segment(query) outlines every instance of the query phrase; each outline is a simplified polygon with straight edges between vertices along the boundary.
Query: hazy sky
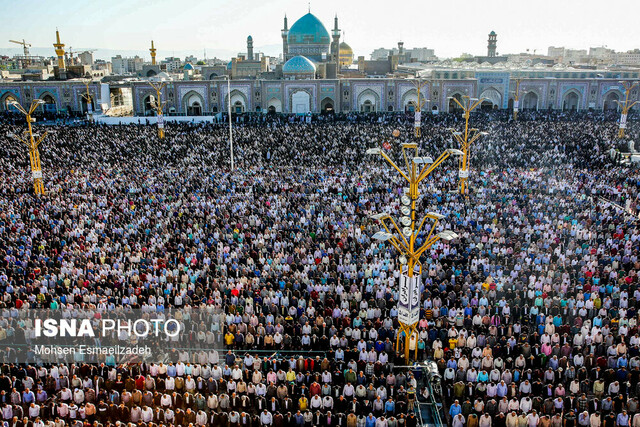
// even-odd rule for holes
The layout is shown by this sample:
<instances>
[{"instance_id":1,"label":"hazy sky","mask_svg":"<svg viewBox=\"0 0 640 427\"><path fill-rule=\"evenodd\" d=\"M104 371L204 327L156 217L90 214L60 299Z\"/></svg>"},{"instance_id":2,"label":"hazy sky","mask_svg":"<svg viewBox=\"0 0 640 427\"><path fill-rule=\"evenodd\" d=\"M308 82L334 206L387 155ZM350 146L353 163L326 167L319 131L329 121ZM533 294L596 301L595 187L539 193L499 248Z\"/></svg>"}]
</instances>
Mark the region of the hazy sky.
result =
<instances>
[{"instance_id":1,"label":"hazy sky","mask_svg":"<svg viewBox=\"0 0 640 427\"><path fill-rule=\"evenodd\" d=\"M606 2L595 0L541 0L533 1L511 0L405 0L401 1L359 0L324 0L310 2L311 10L330 30L333 26L333 17L337 13L348 44L353 48L356 55L368 56L374 48L396 46L399 40L404 41L406 47L430 47L441 57L456 56L463 52L479 55L486 54L487 35L492 29L498 33L498 53L534 52L545 54L549 45L583 48L606 45L619 51L640 47L640 26L633 24L640 11L640 0L625 0ZM100 1L56 0L0 0L3 24L0 28L0 53L19 46L9 43L9 39L25 39L35 47L52 47L57 26L66 45L74 47L145 51L153 37L160 57L186 51L202 52L206 47L209 57L246 51L246 35L253 35L255 49L273 55L281 53L281 30L285 12L291 25L308 10L308 2L299 0L104 0ZM624 17L628 17L629 26L623 24Z\"/></svg>"}]
</instances>

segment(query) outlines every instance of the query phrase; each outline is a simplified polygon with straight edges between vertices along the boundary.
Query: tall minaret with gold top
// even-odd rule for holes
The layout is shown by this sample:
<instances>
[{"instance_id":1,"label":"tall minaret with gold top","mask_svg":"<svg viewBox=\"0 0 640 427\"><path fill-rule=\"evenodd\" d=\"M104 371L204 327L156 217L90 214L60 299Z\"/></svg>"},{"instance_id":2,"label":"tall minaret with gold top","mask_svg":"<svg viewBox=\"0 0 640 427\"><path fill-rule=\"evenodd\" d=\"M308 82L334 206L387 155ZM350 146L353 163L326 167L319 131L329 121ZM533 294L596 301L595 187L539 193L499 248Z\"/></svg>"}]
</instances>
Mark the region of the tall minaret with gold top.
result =
<instances>
[{"instance_id":1,"label":"tall minaret with gold top","mask_svg":"<svg viewBox=\"0 0 640 427\"><path fill-rule=\"evenodd\" d=\"M151 42L151 48L148 50L150 50L152 65L156 65L156 48L155 50L153 39Z\"/></svg>"},{"instance_id":2,"label":"tall minaret with gold top","mask_svg":"<svg viewBox=\"0 0 640 427\"><path fill-rule=\"evenodd\" d=\"M65 49L64 51L65 44L61 43L58 29L56 29L56 43L53 44L58 60L57 78L61 80L66 80L67 76L66 74L65 55Z\"/></svg>"},{"instance_id":3,"label":"tall minaret with gold top","mask_svg":"<svg viewBox=\"0 0 640 427\"><path fill-rule=\"evenodd\" d=\"M64 57L65 51L64 49L65 45L61 43L58 29L56 29L56 43L53 44L58 60L58 66L60 71L66 70Z\"/></svg>"}]
</instances>

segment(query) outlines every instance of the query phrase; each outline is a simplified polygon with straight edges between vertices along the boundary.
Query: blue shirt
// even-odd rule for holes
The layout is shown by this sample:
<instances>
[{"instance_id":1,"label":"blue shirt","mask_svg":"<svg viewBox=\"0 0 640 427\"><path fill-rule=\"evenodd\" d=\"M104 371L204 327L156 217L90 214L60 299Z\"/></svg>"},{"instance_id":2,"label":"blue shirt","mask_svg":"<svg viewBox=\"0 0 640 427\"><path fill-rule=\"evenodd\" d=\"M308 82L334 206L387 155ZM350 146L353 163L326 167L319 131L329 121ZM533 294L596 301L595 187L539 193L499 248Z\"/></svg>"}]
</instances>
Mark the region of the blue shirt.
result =
<instances>
[{"instance_id":1,"label":"blue shirt","mask_svg":"<svg viewBox=\"0 0 640 427\"><path fill-rule=\"evenodd\" d=\"M622 413L619 413L617 417L617 425L620 426L628 426L629 418L629 416Z\"/></svg>"},{"instance_id":2,"label":"blue shirt","mask_svg":"<svg viewBox=\"0 0 640 427\"><path fill-rule=\"evenodd\" d=\"M456 416L461 413L461 406L458 404L453 404L450 408L450 409L449 413L452 418Z\"/></svg>"}]
</instances>

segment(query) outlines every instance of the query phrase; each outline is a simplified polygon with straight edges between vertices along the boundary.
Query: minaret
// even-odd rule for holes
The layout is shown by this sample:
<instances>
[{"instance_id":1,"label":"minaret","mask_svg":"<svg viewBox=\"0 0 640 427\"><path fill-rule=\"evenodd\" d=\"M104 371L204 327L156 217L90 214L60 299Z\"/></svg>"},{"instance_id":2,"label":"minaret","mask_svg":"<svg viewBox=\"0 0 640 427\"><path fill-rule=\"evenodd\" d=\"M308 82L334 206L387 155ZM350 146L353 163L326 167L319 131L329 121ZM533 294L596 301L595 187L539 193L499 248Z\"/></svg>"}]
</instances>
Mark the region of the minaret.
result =
<instances>
[{"instance_id":1,"label":"minaret","mask_svg":"<svg viewBox=\"0 0 640 427\"><path fill-rule=\"evenodd\" d=\"M253 40L251 35L249 35L247 39L247 60L250 61L254 61L253 48Z\"/></svg>"},{"instance_id":2,"label":"minaret","mask_svg":"<svg viewBox=\"0 0 640 427\"><path fill-rule=\"evenodd\" d=\"M56 29L56 43L53 44L58 60L58 65L59 71L65 71L66 67L65 66L65 62L64 58L65 52L64 47L66 46L60 42L60 38L58 29Z\"/></svg>"},{"instance_id":3,"label":"minaret","mask_svg":"<svg viewBox=\"0 0 640 427\"><path fill-rule=\"evenodd\" d=\"M289 32L288 27L288 23L286 15L285 14L284 21L284 28L281 33L282 34L283 44L283 61L287 62L288 50L288 36Z\"/></svg>"},{"instance_id":4,"label":"minaret","mask_svg":"<svg viewBox=\"0 0 640 427\"><path fill-rule=\"evenodd\" d=\"M151 48L149 49L151 56L151 60L152 64L150 65L156 65L156 48L155 50L153 39L151 42Z\"/></svg>"},{"instance_id":5,"label":"minaret","mask_svg":"<svg viewBox=\"0 0 640 427\"><path fill-rule=\"evenodd\" d=\"M492 30L489 34L488 43L488 57L495 57L496 55L497 41L497 34L493 31Z\"/></svg>"},{"instance_id":6,"label":"minaret","mask_svg":"<svg viewBox=\"0 0 640 427\"><path fill-rule=\"evenodd\" d=\"M400 41L399 43L398 41L398 54L399 56L403 56L404 54L404 42Z\"/></svg>"},{"instance_id":7,"label":"minaret","mask_svg":"<svg viewBox=\"0 0 640 427\"><path fill-rule=\"evenodd\" d=\"M332 32L332 37L333 41L331 46L331 50L332 60L337 63L339 55L339 47L340 43L339 41L341 32L338 26L338 18L336 13L334 20L334 28Z\"/></svg>"}]
</instances>

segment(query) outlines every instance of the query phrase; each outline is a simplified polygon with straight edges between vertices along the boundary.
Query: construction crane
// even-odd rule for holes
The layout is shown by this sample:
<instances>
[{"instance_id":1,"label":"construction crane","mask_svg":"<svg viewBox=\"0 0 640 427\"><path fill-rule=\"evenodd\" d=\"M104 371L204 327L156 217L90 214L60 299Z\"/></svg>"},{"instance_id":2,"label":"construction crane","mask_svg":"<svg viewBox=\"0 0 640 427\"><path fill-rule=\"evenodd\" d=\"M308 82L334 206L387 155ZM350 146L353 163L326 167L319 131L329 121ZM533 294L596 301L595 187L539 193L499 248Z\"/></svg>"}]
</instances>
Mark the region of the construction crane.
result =
<instances>
[{"instance_id":1,"label":"construction crane","mask_svg":"<svg viewBox=\"0 0 640 427\"><path fill-rule=\"evenodd\" d=\"M9 42L22 45L23 47L24 52L24 56L27 57L29 56L29 47L31 47L31 44L25 42L24 38L22 41L23 42L13 40L9 40Z\"/></svg>"},{"instance_id":2,"label":"construction crane","mask_svg":"<svg viewBox=\"0 0 640 427\"><path fill-rule=\"evenodd\" d=\"M23 38L22 42L13 40L9 40L9 42L15 43L23 46L24 58L23 67L28 67L30 64L30 60L29 55L30 55L29 51L29 47L31 47L31 44L25 42Z\"/></svg>"}]
</instances>

